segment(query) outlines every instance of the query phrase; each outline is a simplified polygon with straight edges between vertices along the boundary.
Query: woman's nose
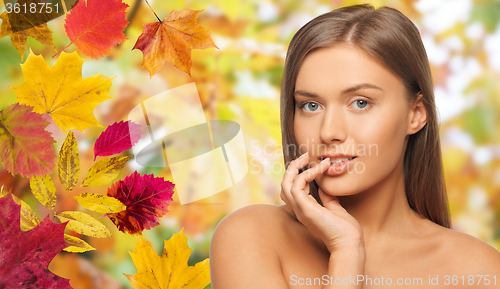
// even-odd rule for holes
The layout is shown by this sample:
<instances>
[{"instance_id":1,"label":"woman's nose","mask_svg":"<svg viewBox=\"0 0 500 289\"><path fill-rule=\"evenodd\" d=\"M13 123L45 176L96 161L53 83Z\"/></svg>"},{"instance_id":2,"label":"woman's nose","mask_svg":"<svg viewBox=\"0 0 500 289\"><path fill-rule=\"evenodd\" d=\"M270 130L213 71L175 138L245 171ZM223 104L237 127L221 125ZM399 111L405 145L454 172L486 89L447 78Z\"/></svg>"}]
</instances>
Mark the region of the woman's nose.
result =
<instances>
[{"instance_id":1,"label":"woman's nose","mask_svg":"<svg viewBox=\"0 0 500 289\"><path fill-rule=\"evenodd\" d=\"M324 143L336 143L334 142L342 143L345 141L347 134L345 117L341 109L337 109L331 108L325 112L321 126L320 133L320 140Z\"/></svg>"}]
</instances>

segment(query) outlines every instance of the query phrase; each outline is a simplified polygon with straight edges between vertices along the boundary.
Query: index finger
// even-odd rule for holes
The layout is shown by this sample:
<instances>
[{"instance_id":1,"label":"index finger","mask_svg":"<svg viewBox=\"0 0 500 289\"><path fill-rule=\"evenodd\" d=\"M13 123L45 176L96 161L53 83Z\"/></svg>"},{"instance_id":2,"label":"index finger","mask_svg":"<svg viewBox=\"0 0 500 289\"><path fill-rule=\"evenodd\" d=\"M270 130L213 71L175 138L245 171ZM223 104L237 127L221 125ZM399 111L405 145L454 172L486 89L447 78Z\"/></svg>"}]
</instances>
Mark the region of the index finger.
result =
<instances>
[{"instance_id":1,"label":"index finger","mask_svg":"<svg viewBox=\"0 0 500 289\"><path fill-rule=\"evenodd\" d=\"M303 154L298 158L290 162L287 168L284 173L283 182L290 184L293 184L293 181L294 177L298 175L300 169L304 167L304 166L308 164L308 158L309 160L308 152L307 152Z\"/></svg>"},{"instance_id":2,"label":"index finger","mask_svg":"<svg viewBox=\"0 0 500 289\"><path fill-rule=\"evenodd\" d=\"M294 182L292 187L296 186L294 187L300 188L304 187L313 180L320 174L327 170L330 165L330 158L325 158L327 159L322 160L318 165L305 171L299 175L299 176L296 180L292 180L292 182Z\"/></svg>"}]
</instances>

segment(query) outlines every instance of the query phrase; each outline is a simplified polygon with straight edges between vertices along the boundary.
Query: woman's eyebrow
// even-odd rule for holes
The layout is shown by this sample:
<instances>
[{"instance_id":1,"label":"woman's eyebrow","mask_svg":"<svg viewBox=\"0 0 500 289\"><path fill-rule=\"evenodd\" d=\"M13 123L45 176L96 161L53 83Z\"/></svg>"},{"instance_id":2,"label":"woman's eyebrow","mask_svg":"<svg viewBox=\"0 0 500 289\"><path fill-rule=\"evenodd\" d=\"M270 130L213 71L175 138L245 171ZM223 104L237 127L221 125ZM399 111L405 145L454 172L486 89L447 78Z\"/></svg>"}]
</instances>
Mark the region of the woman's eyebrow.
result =
<instances>
[{"instance_id":1,"label":"woman's eyebrow","mask_svg":"<svg viewBox=\"0 0 500 289\"><path fill-rule=\"evenodd\" d=\"M363 84L358 84L356 85L343 90L341 92L342 95L356 91L360 89L367 89L365 88L377 89L381 91L383 91L383 89L375 85L368 83L361 83ZM308 97L312 97L314 98L319 96L317 94L301 90L297 90L293 92L295 93L293 94L299 94Z\"/></svg>"}]
</instances>

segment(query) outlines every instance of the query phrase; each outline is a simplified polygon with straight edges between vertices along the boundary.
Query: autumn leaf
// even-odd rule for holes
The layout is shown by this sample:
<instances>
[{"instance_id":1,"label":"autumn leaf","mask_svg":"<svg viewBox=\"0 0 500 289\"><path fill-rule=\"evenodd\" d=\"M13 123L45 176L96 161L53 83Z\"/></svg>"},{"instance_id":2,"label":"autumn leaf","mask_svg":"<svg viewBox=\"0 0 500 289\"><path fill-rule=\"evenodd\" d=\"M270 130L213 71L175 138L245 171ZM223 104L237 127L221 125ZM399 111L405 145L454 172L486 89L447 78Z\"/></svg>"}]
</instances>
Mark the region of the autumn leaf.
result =
<instances>
[{"instance_id":1,"label":"autumn leaf","mask_svg":"<svg viewBox=\"0 0 500 289\"><path fill-rule=\"evenodd\" d=\"M115 157L103 159L94 164L88 171L84 180L81 187L96 186L106 185L116 178L127 162L133 156L125 156L121 157Z\"/></svg>"},{"instance_id":2,"label":"autumn leaf","mask_svg":"<svg viewBox=\"0 0 500 289\"><path fill-rule=\"evenodd\" d=\"M48 270L48 265L58 252L68 246L63 237L66 224L55 224L51 222L48 215L42 222L32 229L25 232L20 230L20 217L21 205L16 204L12 198L8 197L0 198L0 224L2 224L2 230L0 230L0 288L10 289L13 288L41 288L70 289L69 280L61 278Z\"/></svg>"},{"instance_id":3,"label":"autumn leaf","mask_svg":"<svg viewBox=\"0 0 500 289\"><path fill-rule=\"evenodd\" d=\"M41 176L52 172L55 166L56 155L52 145L55 141L52 137L50 132L45 130L49 123L39 114L31 112L31 107L14 103L0 112L0 158L4 167L13 175L17 173L21 175L29 178L33 176Z\"/></svg>"},{"instance_id":4,"label":"autumn leaf","mask_svg":"<svg viewBox=\"0 0 500 289\"><path fill-rule=\"evenodd\" d=\"M37 226L39 223L40 225L40 220L36 214L28 204L27 204L22 200L18 198L14 195L11 195L13 200L19 205L21 205L20 218L20 225L21 229L25 231L30 230Z\"/></svg>"},{"instance_id":5,"label":"autumn leaf","mask_svg":"<svg viewBox=\"0 0 500 289\"><path fill-rule=\"evenodd\" d=\"M21 65L25 80L24 84L20 87L16 88L12 88L17 96L19 103L34 107L33 112L43 114L48 113L61 130L67 133L69 129L76 129L83 132L86 128L94 126L102 127L95 118L93 111L96 105L109 98L109 91L113 78L104 76L99 74L86 78L82 78L82 68L83 60L78 55L76 51L70 54L62 53L54 66L50 67L45 61L41 55L35 55L30 51L29 56L25 63Z\"/></svg>"},{"instance_id":6,"label":"autumn leaf","mask_svg":"<svg viewBox=\"0 0 500 289\"><path fill-rule=\"evenodd\" d=\"M97 220L85 213L77 211L65 211L55 216L62 222L70 221L67 226L68 229L78 233L93 237L102 238L106 238L111 236L110 231L101 223Z\"/></svg>"},{"instance_id":7,"label":"autumn leaf","mask_svg":"<svg viewBox=\"0 0 500 289\"><path fill-rule=\"evenodd\" d=\"M109 55L110 48L127 39L123 32L125 26L129 23L126 19L126 14L125 9L130 6L119 0L89 0L85 1L79 1L67 16L65 23L65 30L71 42L64 50L72 44L75 44L81 52L90 57L96 59L104 55Z\"/></svg>"},{"instance_id":8,"label":"autumn leaf","mask_svg":"<svg viewBox=\"0 0 500 289\"><path fill-rule=\"evenodd\" d=\"M116 198L94 193L82 193L82 194L75 196L75 198L79 204L88 209L94 211L105 214L109 213L113 213L120 212L126 210L126 206Z\"/></svg>"},{"instance_id":9,"label":"autumn leaf","mask_svg":"<svg viewBox=\"0 0 500 289\"><path fill-rule=\"evenodd\" d=\"M38 0L17 0L14 5L13 1L8 0L13 6L6 5L7 15L9 20L12 24L12 30L16 32L32 28L38 26L56 18L62 15L64 15L62 9L58 9L58 6L53 6L52 7L53 3L46 6L35 5L41 2ZM68 3L75 0L69 0ZM37 9L32 6L38 6Z\"/></svg>"},{"instance_id":10,"label":"autumn leaf","mask_svg":"<svg viewBox=\"0 0 500 289\"><path fill-rule=\"evenodd\" d=\"M195 11L189 10L178 12L173 11L162 21L146 24L144 26L144 30L131 50L138 49L143 52L143 60L141 68L145 68L149 71L150 77L156 74L167 61L182 71L190 75L190 70L192 65L191 54L191 49L205 49L211 47L217 47L211 38L209 31L200 26L197 22L197 17L204 10Z\"/></svg>"},{"instance_id":11,"label":"autumn leaf","mask_svg":"<svg viewBox=\"0 0 500 289\"><path fill-rule=\"evenodd\" d=\"M66 190L66 191L70 192L77 184L80 171L79 157L79 153L77 143L73 132L70 131L67 136L59 152L58 165L59 178L61 183Z\"/></svg>"},{"instance_id":12,"label":"autumn leaf","mask_svg":"<svg viewBox=\"0 0 500 289\"><path fill-rule=\"evenodd\" d=\"M70 235L64 234L64 239L68 244L72 245L64 249L64 251L76 253L80 253L89 251L93 250L97 250L84 241L76 237Z\"/></svg>"},{"instance_id":13,"label":"autumn leaf","mask_svg":"<svg viewBox=\"0 0 500 289\"><path fill-rule=\"evenodd\" d=\"M12 44L18 51L21 57L21 61L23 61L25 48L26 48L26 43L28 36L32 37L39 42L45 45L48 45L55 49L52 36L52 32L45 23L37 25L27 19L26 18L26 14L16 13L10 13L10 16L6 11L0 14L0 19L2 19L2 23L0 27L0 39L8 35L10 36L10 40ZM30 28L22 27L26 29L20 29L20 26L25 26L24 23L29 24ZM34 13L37 15L42 15L46 13Z\"/></svg>"},{"instance_id":14,"label":"autumn leaf","mask_svg":"<svg viewBox=\"0 0 500 289\"><path fill-rule=\"evenodd\" d=\"M175 185L169 181L166 181L162 178L155 178L153 174L141 176L136 170L130 175L116 182L109 187L107 191L107 195L116 198L126 205L127 209L119 213L107 214L120 231L132 234L140 234L145 229L150 229L160 224L158 218L164 215L168 212L168 206L172 200L173 190Z\"/></svg>"},{"instance_id":15,"label":"autumn leaf","mask_svg":"<svg viewBox=\"0 0 500 289\"><path fill-rule=\"evenodd\" d=\"M39 202L50 210L53 210L55 206L57 200L57 196L55 187L50 175L47 174L42 177L35 176L30 179L30 187L33 194L38 200Z\"/></svg>"},{"instance_id":16,"label":"autumn leaf","mask_svg":"<svg viewBox=\"0 0 500 289\"><path fill-rule=\"evenodd\" d=\"M137 243L135 251L130 253L133 261L137 268L138 274L124 274L130 282L133 288L153 288L162 289L173 288L198 289L206 287L210 282L210 271L208 258L192 266L188 266L188 261L193 249L188 248L187 239L182 229L179 233L173 235L169 240L165 240L164 245L163 254L159 257L154 250L150 242L145 240L141 236Z\"/></svg>"},{"instance_id":17,"label":"autumn leaf","mask_svg":"<svg viewBox=\"0 0 500 289\"><path fill-rule=\"evenodd\" d=\"M96 141L94 147L94 161L97 156L108 156L120 153L131 148L135 144L141 139L142 133L142 127L139 125L129 120L130 121L125 122L121 121L113 124L107 127L105 131L101 133L101 134Z\"/></svg>"},{"instance_id":18,"label":"autumn leaf","mask_svg":"<svg viewBox=\"0 0 500 289\"><path fill-rule=\"evenodd\" d=\"M13 200L18 204L21 205L20 224L21 229L25 231L30 230L40 224L40 220L36 214L31 208L31 207L22 200L12 195ZM63 249L64 251L77 253L95 250L94 248L84 241L76 237L70 235L64 234L64 239L67 243L71 245Z\"/></svg>"}]
</instances>

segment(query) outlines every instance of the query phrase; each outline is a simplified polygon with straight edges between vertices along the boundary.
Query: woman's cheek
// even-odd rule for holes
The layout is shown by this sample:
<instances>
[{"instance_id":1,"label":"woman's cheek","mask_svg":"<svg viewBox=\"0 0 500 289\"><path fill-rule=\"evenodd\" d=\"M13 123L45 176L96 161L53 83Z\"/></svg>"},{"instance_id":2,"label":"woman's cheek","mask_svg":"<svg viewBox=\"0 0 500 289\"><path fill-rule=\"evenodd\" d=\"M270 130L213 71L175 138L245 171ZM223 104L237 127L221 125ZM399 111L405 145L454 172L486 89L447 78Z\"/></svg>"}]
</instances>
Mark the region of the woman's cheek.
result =
<instances>
[{"instance_id":1,"label":"woman's cheek","mask_svg":"<svg viewBox=\"0 0 500 289\"><path fill-rule=\"evenodd\" d=\"M300 146L301 150L303 150L307 146L308 151L311 151L313 146L318 144L320 143L319 136L319 131L316 131L315 126L311 124L307 124L306 122L302 122L300 123L296 123L294 126L295 132L295 136L297 141ZM303 153L305 152L304 150Z\"/></svg>"}]
</instances>

